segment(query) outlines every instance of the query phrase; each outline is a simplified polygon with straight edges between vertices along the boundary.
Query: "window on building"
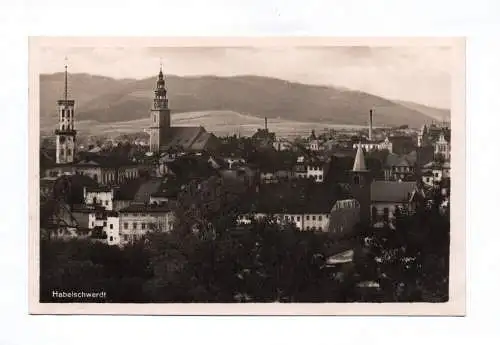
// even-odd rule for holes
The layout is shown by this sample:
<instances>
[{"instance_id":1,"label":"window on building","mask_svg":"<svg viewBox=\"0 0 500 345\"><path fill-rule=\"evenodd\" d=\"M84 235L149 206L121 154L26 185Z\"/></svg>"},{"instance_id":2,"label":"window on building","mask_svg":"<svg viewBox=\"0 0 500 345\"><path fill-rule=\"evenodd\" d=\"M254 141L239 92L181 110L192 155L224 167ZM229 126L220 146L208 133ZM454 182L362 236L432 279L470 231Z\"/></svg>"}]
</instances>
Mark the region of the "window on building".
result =
<instances>
[{"instance_id":1,"label":"window on building","mask_svg":"<svg viewBox=\"0 0 500 345\"><path fill-rule=\"evenodd\" d=\"M372 221L375 223L377 220L377 208L374 206L373 206L371 211Z\"/></svg>"},{"instance_id":2,"label":"window on building","mask_svg":"<svg viewBox=\"0 0 500 345\"><path fill-rule=\"evenodd\" d=\"M109 201L107 199L105 202L106 207L107 206L109 205Z\"/></svg>"},{"instance_id":3,"label":"window on building","mask_svg":"<svg viewBox=\"0 0 500 345\"><path fill-rule=\"evenodd\" d=\"M359 185L360 183L360 179L359 175L355 175L353 181L355 185Z\"/></svg>"},{"instance_id":4,"label":"window on building","mask_svg":"<svg viewBox=\"0 0 500 345\"><path fill-rule=\"evenodd\" d=\"M320 221L322 221L322 217L320 214L318 217L319 222Z\"/></svg>"},{"instance_id":5,"label":"window on building","mask_svg":"<svg viewBox=\"0 0 500 345\"><path fill-rule=\"evenodd\" d=\"M128 241L129 237L129 235L127 234L122 235L124 236L124 240L127 241Z\"/></svg>"},{"instance_id":6,"label":"window on building","mask_svg":"<svg viewBox=\"0 0 500 345\"><path fill-rule=\"evenodd\" d=\"M124 222L124 223L123 226L124 224L124 229L128 229L128 222Z\"/></svg>"},{"instance_id":7,"label":"window on building","mask_svg":"<svg viewBox=\"0 0 500 345\"><path fill-rule=\"evenodd\" d=\"M315 225L314 227L313 225L312 230L315 231L316 229Z\"/></svg>"},{"instance_id":8,"label":"window on building","mask_svg":"<svg viewBox=\"0 0 500 345\"><path fill-rule=\"evenodd\" d=\"M113 236L109 236L111 237L109 239L111 243L113 240Z\"/></svg>"},{"instance_id":9,"label":"window on building","mask_svg":"<svg viewBox=\"0 0 500 345\"><path fill-rule=\"evenodd\" d=\"M386 206L383 210L383 215L384 221L386 221L387 222L389 218L389 208L387 207Z\"/></svg>"},{"instance_id":10,"label":"window on building","mask_svg":"<svg viewBox=\"0 0 500 345\"><path fill-rule=\"evenodd\" d=\"M306 230L310 230L310 226L308 226L307 225Z\"/></svg>"},{"instance_id":11,"label":"window on building","mask_svg":"<svg viewBox=\"0 0 500 345\"><path fill-rule=\"evenodd\" d=\"M316 216L313 215L312 218L312 220L316 220Z\"/></svg>"},{"instance_id":12,"label":"window on building","mask_svg":"<svg viewBox=\"0 0 500 345\"><path fill-rule=\"evenodd\" d=\"M310 216L308 214L306 217L306 220L309 220L310 218Z\"/></svg>"},{"instance_id":13,"label":"window on building","mask_svg":"<svg viewBox=\"0 0 500 345\"><path fill-rule=\"evenodd\" d=\"M144 229L142 230L146 229L146 223L142 223L141 225L141 229Z\"/></svg>"},{"instance_id":14,"label":"window on building","mask_svg":"<svg viewBox=\"0 0 500 345\"><path fill-rule=\"evenodd\" d=\"M135 221L133 224L133 228L134 230L137 229L137 224Z\"/></svg>"},{"instance_id":15,"label":"window on building","mask_svg":"<svg viewBox=\"0 0 500 345\"><path fill-rule=\"evenodd\" d=\"M107 223L105 220L103 223L104 228L105 226L106 228Z\"/></svg>"},{"instance_id":16,"label":"window on building","mask_svg":"<svg viewBox=\"0 0 500 345\"><path fill-rule=\"evenodd\" d=\"M111 229L113 229L113 225L111 222L109 225L110 230Z\"/></svg>"},{"instance_id":17,"label":"window on building","mask_svg":"<svg viewBox=\"0 0 500 345\"><path fill-rule=\"evenodd\" d=\"M297 216L297 221L300 221L300 216Z\"/></svg>"}]
</instances>

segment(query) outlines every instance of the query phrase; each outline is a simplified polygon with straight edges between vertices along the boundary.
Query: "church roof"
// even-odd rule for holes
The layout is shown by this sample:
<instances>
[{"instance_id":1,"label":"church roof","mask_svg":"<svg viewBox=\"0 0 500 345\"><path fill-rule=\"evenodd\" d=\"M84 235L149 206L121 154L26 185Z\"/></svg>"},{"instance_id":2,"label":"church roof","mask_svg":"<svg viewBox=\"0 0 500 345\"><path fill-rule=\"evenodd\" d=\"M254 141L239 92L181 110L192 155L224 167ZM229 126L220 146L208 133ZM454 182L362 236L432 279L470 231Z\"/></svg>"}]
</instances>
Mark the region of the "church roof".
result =
<instances>
[{"instance_id":1,"label":"church roof","mask_svg":"<svg viewBox=\"0 0 500 345\"><path fill-rule=\"evenodd\" d=\"M185 127L171 127L168 133L168 138L169 139L165 140L166 144L162 145L161 150L164 151L171 149L179 148L183 150L191 150L200 151L204 150L208 148L211 140L213 139L213 135L207 132L204 127Z\"/></svg>"},{"instance_id":2,"label":"church roof","mask_svg":"<svg viewBox=\"0 0 500 345\"><path fill-rule=\"evenodd\" d=\"M357 172L362 172L367 171L365 163L365 160L363 150L361 146L362 145L358 145L357 151L352 171Z\"/></svg>"}]
</instances>

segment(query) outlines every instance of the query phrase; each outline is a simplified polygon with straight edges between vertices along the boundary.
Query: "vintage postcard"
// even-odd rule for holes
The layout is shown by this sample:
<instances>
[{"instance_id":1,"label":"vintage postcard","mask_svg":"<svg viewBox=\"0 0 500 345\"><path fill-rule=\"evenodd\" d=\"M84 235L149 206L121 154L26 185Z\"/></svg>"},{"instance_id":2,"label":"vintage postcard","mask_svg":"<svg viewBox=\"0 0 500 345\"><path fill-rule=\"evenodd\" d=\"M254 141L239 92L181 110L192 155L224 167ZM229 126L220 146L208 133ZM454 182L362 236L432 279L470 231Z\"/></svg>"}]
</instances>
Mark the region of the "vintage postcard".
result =
<instances>
[{"instance_id":1,"label":"vintage postcard","mask_svg":"<svg viewBox=\"0 0 500 345\"><path fill-rule=\"evenodd\" d=\"M98 38L29 38L30 206L30 314L239 315L465 315L465 39L458 38Z\"/></svg>"}]
</instances>

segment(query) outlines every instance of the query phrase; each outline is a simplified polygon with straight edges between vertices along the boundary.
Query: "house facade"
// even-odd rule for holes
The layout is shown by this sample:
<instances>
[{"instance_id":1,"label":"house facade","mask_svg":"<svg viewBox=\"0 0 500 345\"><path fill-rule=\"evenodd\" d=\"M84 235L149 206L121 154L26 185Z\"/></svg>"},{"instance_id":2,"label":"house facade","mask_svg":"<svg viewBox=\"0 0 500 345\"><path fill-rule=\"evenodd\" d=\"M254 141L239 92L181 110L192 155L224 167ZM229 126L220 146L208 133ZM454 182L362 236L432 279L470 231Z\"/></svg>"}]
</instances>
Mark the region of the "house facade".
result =
<instances>
[{"instance_id":1,"label":"house facade","mask_svg":"<svg viewBox=\"0 0 500 345\"><path fill-rule=\"evenodd\" d=\"M151 231L156 231L167 232L173 230L174 220L174 213L170 206L164 205L136 204L138 205L132 205L119 211L119 229L120 242L124 244L132 242L141 238L147 233Z\"/></svg>"}]
</instances>

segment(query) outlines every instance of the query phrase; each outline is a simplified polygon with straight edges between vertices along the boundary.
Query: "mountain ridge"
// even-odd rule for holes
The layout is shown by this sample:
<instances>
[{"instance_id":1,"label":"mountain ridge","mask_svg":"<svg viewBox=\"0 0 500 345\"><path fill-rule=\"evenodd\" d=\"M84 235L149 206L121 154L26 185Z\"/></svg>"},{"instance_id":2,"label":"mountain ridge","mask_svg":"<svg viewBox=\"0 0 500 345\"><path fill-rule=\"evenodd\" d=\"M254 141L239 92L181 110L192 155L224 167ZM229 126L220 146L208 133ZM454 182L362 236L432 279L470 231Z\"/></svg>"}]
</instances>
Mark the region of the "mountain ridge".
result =
<instances>
[{"instance_id":1,"label":"mountain ridge","mask_svg":"<svg viewBox=\"0 0 500 345\"><path fill-rule=\"evenodd\" d=\"M442 112L441 110L408 102L390 100L360 91L328 86L303 84L280 79L250 75L225 77L217 76L186 76L166 75L170 106L172 113L181 113L203 111L231 111L256 117L304 122L350 125L367 125L369 108L382 109L375 112L374 124L378 126L394 126L406 124L415 127L431 122L436 118L431 115ZM69 95L76 100L76 115L79 120L90 120L108 124L139 119L148 117L152 101L156 77L137 79L120 79L83 73L69 75ZM57 120L55 103L63 95L64 83L63 73L40 75L40 121L42 126L55 125Z\"/></svg>"}]
</instances>

